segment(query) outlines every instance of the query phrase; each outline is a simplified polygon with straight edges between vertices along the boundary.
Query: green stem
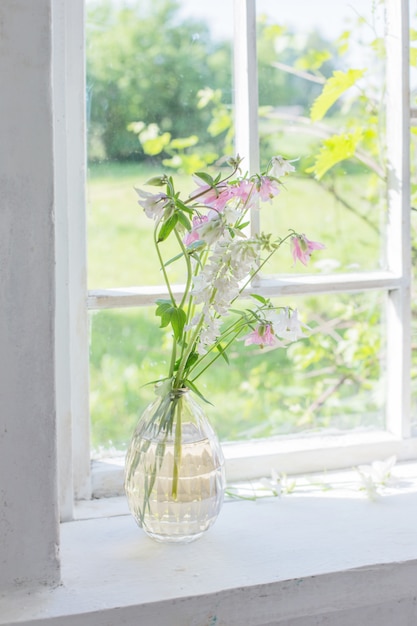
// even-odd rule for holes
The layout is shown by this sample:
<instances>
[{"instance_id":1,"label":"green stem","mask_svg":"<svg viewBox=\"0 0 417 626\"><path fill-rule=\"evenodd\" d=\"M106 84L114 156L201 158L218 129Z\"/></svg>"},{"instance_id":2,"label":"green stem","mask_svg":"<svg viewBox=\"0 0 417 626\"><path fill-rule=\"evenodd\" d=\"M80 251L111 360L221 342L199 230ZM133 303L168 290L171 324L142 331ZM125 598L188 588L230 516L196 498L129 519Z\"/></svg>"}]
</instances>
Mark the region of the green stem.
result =
<instances>
[{"instance_id":1,"label":"green stem","mask_svg":"<svg viewBox=\"0 0 417 626\"><path fill-rule=\"evenodd\" d=\"M182 405L182 397L172 400L177 403L174 409L177 414L175 428L174 453L173 481L172 484L172 495L173 499L177 500L178 491L179 469L181 461L182 443L182 417L181 413Z\"/></svg>"},{"instance_id":2,"label":"green stem","mask_svg":"<svg viewBox=\"0 0 417 626\"><path fill-rule=\"evenodd\" d=\"M294 236L295 232L292 231L282 239L278 243L276 248L270 252L267 256L259 265L254 273L249 276L247 280L239 290L238 294L235 297L229 304L233 304L239 297L246 288L251 282L255 276L257 276L263 267L282 245L285 241Z\"/></svg>"},{"instance_id":3,"label":"green stem","mask_svg":"<svg viewBox=\"0 0 417 626\"><path fill-rule=\"evenodd\" d=\"M222 356L221 352L219 351L215 355L194 377L190 379L191 384L200 377L216 360ZM223 352L226 352L230 345L234 342L236 338L245 327L248 323L246 322L237 330L233 331L233 336L229 340L224 348ZM222 335L216 343L198 362L195 367L200 366L202 362L205 357L209 356L214 349L229 333L227 333ZM196 368L190 368L189 374L190 373Z\"/></svg>"},{"instance_id":4,"label":"green stem","mask_svg":"<svg viewBox=\"0 0 417 626\"><path fill-rule=\"evenodd\" d=\"M184 244L176 228L174 228L174 232L178 243L183 253L186 264L187 273L187 277L186 284L184 292L179 308L183 308L184 305L191 287L192 279L192 274L193 274L191 262L190 257Z\"/></svg>"},{"instance_id":5,"label":"green stem","mask_svg":"<svg viewBox=\"0 0 417 626\"><path fill-rule=\"evenodd\" d=\"M165 283L167 287L172 304L176 307L176 302L171 288L169 279L166 270L165 266L164 261L159 248L159 244L157 238L158 227L162 219L159 219L155 227L154 232L154 243L158 257L160 265L164 278Z\"/></svg>"},{"instance_id":6,"label":"green stem","mask_svg":"<svg viewBox=\"0 0 417 626\"><path fill-rule=\"evenodd\" d=\"M197 340L200 331L204 320L204 316L202 316L194 331L189 341L188 346L181 358L181 360L174 383L174 388L180 388L182 382L185 366L190 355L194 349L196 340Z\"/></svg>"}]
</instances>

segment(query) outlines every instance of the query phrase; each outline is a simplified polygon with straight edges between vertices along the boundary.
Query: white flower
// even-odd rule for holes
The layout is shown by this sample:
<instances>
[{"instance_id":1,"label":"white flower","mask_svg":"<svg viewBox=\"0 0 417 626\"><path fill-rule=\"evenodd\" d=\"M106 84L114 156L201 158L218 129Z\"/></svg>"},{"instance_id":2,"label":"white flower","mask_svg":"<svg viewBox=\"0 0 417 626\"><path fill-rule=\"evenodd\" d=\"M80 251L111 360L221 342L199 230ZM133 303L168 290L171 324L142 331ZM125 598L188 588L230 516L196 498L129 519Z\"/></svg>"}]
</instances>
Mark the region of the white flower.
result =
<instances>
[{"instance_id":1,"label":"white flower","mask_svg":"<svg viewBox=\"0 0 417 626\"><path fill-rule=\"evenodd\" d=\"M270 167L268 173L272 176L279 179L285 176L289 173L295 170L294 166L292 166L290 162L285 159L280 155L272 157L270 164Z\"/></svg>"},{"instance_id":2,"label":"white flower","mask_svg":"<svg viewBox=\"0 0 417 626\"><path fill-rule=\"evenodd\" d=\"M248 274L250 270L255 268L259 257L259 250L260 246L257 241L250 239L236 239L230 243L231 261L235 275L240 280L242 279Z\"/></svg>"},{"instance_id":3,"label":"white flower","mask_svg":"<svg viewBox=\"0 0 417 626\"><path fill-rule=\"evenodd\" d=\"M205 290L209 285L209 282L206 277L203 271L200 274L193 277L193 288L191 292L191 294L195 296L199 294Z\"/></svg>"},{"instance_id":4,"label":"white flower","mask_svg":"<svg viewBox=\"0 0 417 626\"><path fill-rule=\"evenodd\" d=\"M392 456L384 461L375 461L370 465L362 465L356 468L360 476L362 484L361 488L371 500L375 500L379 494L380 489L387 486L391 479L392 470L396 462L396 456Z\"/></svg>"},{"instance_id":5,"label":"white flower","mask_svg":"<svg viewBox=\"0 0 417 626\"><path fill-rule=\"evenodd\" d=\"M146 191L139 189L135 188L135 190L140 198L142 199L138 201L138 204L144 208L145 213L148 217L152 219L156 219L162 216L165 208L168 203L169 203L169 199L166 194L162 193L152 194Z\"/></svg>"},{"instance_id":6,"label":"white flower","mask_svg":"<svg viewBox=\"0 0 417 626\"><path fill-rule=\"evenodd\" d=\"M291 341L295 341L306 336L302 330L302 325L299 319L297 310L295 310L291 313L290 309L287 307L280 310L279 313L273 312L267 315L273 326L275 334L284 339Z\"/></svg>"},{"instance_id":7,"label":"white flower","mask_svg":"<svg viewBox=\"0 0 417 626\"><path fill-rule=\"evenodd\" d=\"M211 314L206 310L205 313L204 324L201 330L199 337L199 341L197 345L197 350L198 354L203 355L207 353L207 346L213 345L221 333L220 329L222 321L220 317L216 317Z\"/></svg>"},{"instance_id":8,"label":"white flower","mask_svg":"<svg viewBox=\"0 0 417 626\"><path fill-rule=\"evenodd\" d=\"M209 246L221 238L226 228L226 224L223 216L218 212L211 220L209 215L209 220L200 224L196 230L198 233L200 239L206 242Z\"/></svg>"}]
</instances>

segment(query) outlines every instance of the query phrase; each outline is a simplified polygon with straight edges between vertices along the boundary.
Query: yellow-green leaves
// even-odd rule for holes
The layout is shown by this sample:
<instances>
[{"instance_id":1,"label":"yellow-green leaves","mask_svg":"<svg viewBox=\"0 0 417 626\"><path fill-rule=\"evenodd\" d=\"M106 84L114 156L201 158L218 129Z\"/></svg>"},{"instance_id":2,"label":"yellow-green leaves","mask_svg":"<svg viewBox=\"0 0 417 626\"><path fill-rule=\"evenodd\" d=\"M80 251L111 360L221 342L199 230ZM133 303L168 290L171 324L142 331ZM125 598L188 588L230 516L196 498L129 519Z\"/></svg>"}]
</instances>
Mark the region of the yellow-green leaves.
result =
<instances>
[{"instance_id":1,"label":"yellow-green leaves","mask_svg":"<svg viewBox=\"0 0 417 626\"><path fill-rule=\"evenodd\" d=\"M361 140L363 135L363 130L359 128L350 133L344 133L340 135L334 135L325 140L316 158L314 166L307 171L314 173L317 179L321 179L328 170L338 163L354 156L358 144Z\"/></svg>"},{"instance_id":2,"label":"yellow-green leaves","mask_svg":"<svg viewBox=\"0 0 417 626\"><path fill-rule=\"evenodd\" d=\"M170 148L177 150L183 150L194 146L198 143L199 139L196 135L192 135L187 137L173 139L170 143Z\"/></svg>"},{"instance_id":3,"label":"yellow-green leaves","mask_svg":"<svg viewBox=\"0 0 417 626\"><path fill-rule=\"evenodd\" d=\"M170 142L171 138L171 133L166 132L156 137L142 141L142 146L144 151L146 155L154 156L160 154L164 149Z\"/></svg>"},{"instance_id":4,"label":"yellow-green leaves","mask_svg":"<svg viewBox=\"0 0 417 626\"><path fill-rule=\"evenodd\" d=\"M211 136L215 137L219 135L225 131L229 129L232 123L232 118L229 112L225 109L213 111L213 115L211 123L209 124L208 131Z\"/></svg>"},{"instance_id":5,"label":"yellow-green leaves","mask_svg":"<svg viewBox=\"0 0 417 626\"><path fill-rule=\"evenodd\" d=\"M339 70L334 71L332 77L327 80L321 93L316 99L313 104L310 112L310 116L313 122L321 120L327 112L330 107L336 102L343 93L357 82L364 74L366 70L349 69L346 73Z\"/></svg>"},{"instance_id":6,"label":"yellow-green leaves","mask_svg":"<svg viewBox=\"0 0 417 626\"><path fill-rule=\"evenodd\" d=\"M318 70L327 60L331 59L331 53L327 50L323 50L309 49L303 56L296 60L295 67L302 70Z\"/></svg>"}]
</instances>

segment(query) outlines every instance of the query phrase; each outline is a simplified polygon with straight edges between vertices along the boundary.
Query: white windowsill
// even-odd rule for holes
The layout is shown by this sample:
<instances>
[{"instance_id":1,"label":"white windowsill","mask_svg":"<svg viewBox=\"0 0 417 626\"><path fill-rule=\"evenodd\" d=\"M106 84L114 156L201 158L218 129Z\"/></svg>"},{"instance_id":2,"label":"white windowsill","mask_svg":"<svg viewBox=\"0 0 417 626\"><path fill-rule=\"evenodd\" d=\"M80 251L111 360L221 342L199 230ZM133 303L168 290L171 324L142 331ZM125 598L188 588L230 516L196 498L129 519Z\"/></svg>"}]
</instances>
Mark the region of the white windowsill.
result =
<instances>
[{"instance_id":1,"label":"white windowsill","mask_svg":"<svg viewBox=\"0 0 417 626\"><path fill-rule=\"evenodd\" d=\"M299 485L294 492L281 498L226 502L214 527L197 542L186 545L161 545L147 538L127 513L123 497L79 504L79 520L62 524L62 587L28 593L21 590L0 600L0 624L26 624L32 626L88 625L201 626L256 626L332 624L407 625L417 623L417 497L417 465L409 463L393 468L398 481L376 502L369 501L359 489L358 476L354 472L323 476L318 480ZM394 606L396 612L394 621L384 621ZM315 621L318 615L330 615L330 621ZM109 517L97 517L105 508ZM367 616L365 621L357 621L357 615Z\"/></svg>"}]
</instances>

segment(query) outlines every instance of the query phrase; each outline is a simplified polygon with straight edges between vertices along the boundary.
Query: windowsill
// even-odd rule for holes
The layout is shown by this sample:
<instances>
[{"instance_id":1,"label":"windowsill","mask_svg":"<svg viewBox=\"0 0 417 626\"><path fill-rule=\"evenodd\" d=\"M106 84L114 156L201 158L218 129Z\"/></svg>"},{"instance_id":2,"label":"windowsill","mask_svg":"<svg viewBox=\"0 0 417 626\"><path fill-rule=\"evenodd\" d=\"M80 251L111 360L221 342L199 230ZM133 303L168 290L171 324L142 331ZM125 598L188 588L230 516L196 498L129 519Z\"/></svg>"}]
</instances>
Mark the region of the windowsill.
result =
<instances>
[{"instance_id":1,"label":"windowsill","mask_svg":"<svg viewBox=\"0 0 417 626\"><path fill-rule=\"evenodd\" d=\"M395 483L374 503L359 490L358 476L354 472L329 475L298 485L294 492L280 498L226 502L214 527L197 542L186 545L161 545L147 538L127 514L123 498L80 503L78 521L63 524L61 550L63 584L59 588L26 593L22 589L0 600L0 624L29 624L33 626L132 624L159 626L253 626L287 624L290 619L292 625L313 624L313 615L332 615L339 620L328 624L362 623L373 624L372 615L383 615L395 604L397 618L387 624L408 624L416 621L401 621L401 610L417 619L416 590L417 570L417 465L409 463L394 468ZM356 611L366 611L368 621L344 621L347 615L357 615ZM107 506L108 517L95 517Z\"/></svg>"}]
</instances>

